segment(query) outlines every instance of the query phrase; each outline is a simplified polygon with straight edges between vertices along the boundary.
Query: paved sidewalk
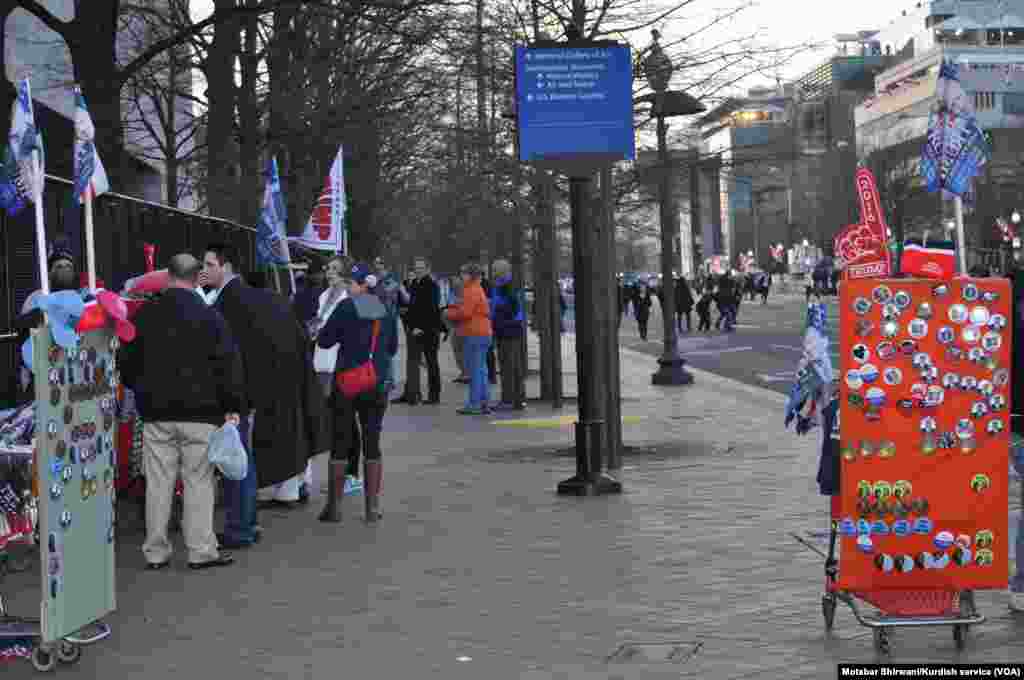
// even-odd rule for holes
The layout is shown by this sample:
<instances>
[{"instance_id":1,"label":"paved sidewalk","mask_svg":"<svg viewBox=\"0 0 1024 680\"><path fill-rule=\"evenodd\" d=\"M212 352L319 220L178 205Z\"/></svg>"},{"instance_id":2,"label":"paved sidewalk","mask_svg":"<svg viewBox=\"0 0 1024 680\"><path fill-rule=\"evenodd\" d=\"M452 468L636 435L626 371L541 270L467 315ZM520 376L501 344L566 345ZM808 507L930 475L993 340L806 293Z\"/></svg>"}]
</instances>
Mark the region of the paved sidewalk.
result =
<instances>
[{"instance_id":1,"label":"paved sidewalk","mask_svg":"<svg viewBox=\"0 0 1024 680\"><path fill-rule=\"evenodd\" d=\"M302 510L264 512L265 540L239 556L235 567L199 573L187 571L180 551L173 569L158 573L142 572L141 530L130 526L119 539L119 611L109 619L115 636L87 651L79 667L60 674L105 680L207 678L333 678L344 677L559 680L581 678L834 678L836 662L876 660L870 634L840 608L833 637L824 635L820 609L822 560L794 542L788 533L826 527L828 503L815 490L818 436L798 438L781 430L783 396L699 372L692 388L652 388L652 358L625 350L622 355L624 435L629 445L652 447L654 453L628 455L620 475L626 492L617 498L558 498L555 484L574 473L573 459L558 453L572 444L570 427L513 427L494 419L460 417L454 412L464 393L454 386L450 352L444 352L445 389L443 406L392 407L386 418L383 523L373 528L361 523L360 499L346 499L341 526L318 524L319 498ZM980 593L979 607L991 620L970 634L967 652L957 656L949 629L897 632L893 637L893 661L1024 661L1020 624L1007 611L1002 593ZM32 578L21 574L4 584L14 612L37 612L39 595ZM520 417L535 419L573 414L570 403L561 414L536 404ZM23 662L3 668L4 678L31 678L31 666ZM625 643L644 643L627 659L608 659Z\"/></svg>"}]
</instances>

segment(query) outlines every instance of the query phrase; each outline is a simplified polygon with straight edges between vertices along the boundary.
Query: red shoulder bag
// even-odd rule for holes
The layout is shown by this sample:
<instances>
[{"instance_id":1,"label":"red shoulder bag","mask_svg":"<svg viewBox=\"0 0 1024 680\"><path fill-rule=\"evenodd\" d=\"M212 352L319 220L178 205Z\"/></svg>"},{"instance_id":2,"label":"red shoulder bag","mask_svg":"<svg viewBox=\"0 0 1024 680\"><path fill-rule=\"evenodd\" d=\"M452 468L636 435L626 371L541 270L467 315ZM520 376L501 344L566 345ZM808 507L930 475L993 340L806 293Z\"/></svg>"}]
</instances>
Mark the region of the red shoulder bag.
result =
<instances>
[{"instance_id":1,"label":"red shoulder bag","mask_svg":"<svg viewBox=\"0 0 1024 680\"><path fill-rule=\"evenodd\" d=\"M354 368L335 373L335 381L338 388L345 398L352 399L376 388L378 378L373 361L377 346L380 324L379 320L373 322L373 333L369 358L366 362Z\"/></svg>"}]
</instances>

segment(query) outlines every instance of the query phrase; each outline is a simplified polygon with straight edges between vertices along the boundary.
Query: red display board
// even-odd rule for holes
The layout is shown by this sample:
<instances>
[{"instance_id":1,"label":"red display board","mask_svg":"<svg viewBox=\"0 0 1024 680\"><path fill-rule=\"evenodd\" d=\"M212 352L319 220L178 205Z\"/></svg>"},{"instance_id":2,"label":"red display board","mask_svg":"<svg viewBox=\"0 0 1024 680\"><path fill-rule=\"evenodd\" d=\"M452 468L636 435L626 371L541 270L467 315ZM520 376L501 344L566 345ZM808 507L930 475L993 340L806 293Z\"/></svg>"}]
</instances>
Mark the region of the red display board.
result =
<instances>
[{"instance_id":1,"label":"red display board","mask_svg":"<svg viewBox=\"0 0 1024 680\"><path fill-rule=\"evenodd\" d=\"M839 588L851 591L936 589L951 590L1006 588L1008 580L1008 462L1010 439L1010 373L1012 350L1011 286L1007 279L985 278L944 281L913 279L876 279L843 282L840 294L840 420L841 488Z\"/></svg>"}]
</instances>

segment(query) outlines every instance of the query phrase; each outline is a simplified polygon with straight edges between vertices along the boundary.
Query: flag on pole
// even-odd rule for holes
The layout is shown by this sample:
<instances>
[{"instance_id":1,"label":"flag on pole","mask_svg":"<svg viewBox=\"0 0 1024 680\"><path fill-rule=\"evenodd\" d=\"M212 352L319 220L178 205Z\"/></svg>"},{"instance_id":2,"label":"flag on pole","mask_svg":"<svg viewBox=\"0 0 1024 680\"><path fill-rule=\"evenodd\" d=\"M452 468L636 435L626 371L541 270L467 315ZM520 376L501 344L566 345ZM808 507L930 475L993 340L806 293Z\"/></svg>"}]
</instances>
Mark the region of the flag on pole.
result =
<instances>
[{"instance_id":1,"label":"flag on pole","mask_svg":"<svg viewBox=\"0 0 1024 680\"><path fill-rule=\"evenodd\" d=\"M927 137L922 153L920 164L921 173L926 178L929 192L942 190L946 195L961 196L969 192L972 178L978 175L989 158L989 146L984 133L978 125L971 95L964 90L960 80L958 66L945 60L941 66L936 88L936 103L930 117Z\"/></svg>"},{"instance_id":2,"label":"flag on pole","mask_svg":"<svg viewBox=\"0 0 1024 680\"><path fill-rule=\"evenodd\" d=\"M305 247L316 250L323 250L341 254L347 254L347 237L345 220L346 208L346 199L343 168L343 147L340 146L323 189L301 236L289 239Z\"/></svg>"},{"instance_id":3,"label":"flag on pole","mask_svg":"<svg viewBox=\"0 0 1024 680\"><path fill-rule=\"evenodd\" d=\"M12 108L12 116L7 149L0 167L0 205L12 216L18 214L27 203L34 202L37 195L41 197L45 178L45 166L43 142L42 136L35 124L29 81L26 77L18 86L17 96Z\"/></svg>"},{"instance_id":4,"label":"flag on pole","mask_svg":"<svg viewBox=\"0 0 1024 680\"><path fill-rule=\"evenodd\" d=\"M278 173L276 158L271 158L267 163L264 202L257 231L256 252L258 266L277 265L285 266L291 263L285 228L287 213Z\"/></svg>"},{"instance_id":5,"label":"flag on pole","mask_svg":"<svg viewBox=\"0 0 1024 680\"><path fill-rule=\"evenodd\" d=\"M109 191L109 180L95 145L95 129L79 86L75 90L76 106L74 122L75 128L74 161L74 179L75 191L80 203L84 202L87 194L94 198Z\"/></svg>"}]
</instances>

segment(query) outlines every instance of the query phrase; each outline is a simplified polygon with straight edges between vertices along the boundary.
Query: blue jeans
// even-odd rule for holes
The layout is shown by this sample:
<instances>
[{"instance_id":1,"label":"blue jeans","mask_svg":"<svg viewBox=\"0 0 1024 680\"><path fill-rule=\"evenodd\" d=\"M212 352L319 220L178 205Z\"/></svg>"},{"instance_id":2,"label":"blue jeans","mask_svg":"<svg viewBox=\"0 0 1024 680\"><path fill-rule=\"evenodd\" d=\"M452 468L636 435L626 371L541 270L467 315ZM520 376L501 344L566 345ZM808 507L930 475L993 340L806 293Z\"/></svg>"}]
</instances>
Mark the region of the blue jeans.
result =
<instances>
[{"instance_id":1,"label":"blue jeans","mask_svg":"<svg viewBox=\"0 0 1024 680\"><path fill-rule=\"evenodd\" d=\"M248 467L246 477L240 481L224 480L225 527L224 536L226 542L243 544L255 542L255 528L257 516L257 476L256 465L252 447L252 430L254 423L254 413L240 418L239 431L243 444L248 454Z\"/></svg>"},{"instance_id":2,"label":"blue jeans","mask_svg":"<svg viewBox=\"0 0 1024 680\"><path fill-rule=\"evenodd\" d=\"M487 336L483 337L467 336L464 341L464 358L467 376L470 381L465 407L469 409L480 409L489 405L490 397L489 382L487 364L487 354L491 344L491 338Z\"/></svg>"},{"instance_id":3,"label":"blue jeans","mask_svg":"<svg viewBox=\"0 0 1024 680\"><path fill-rule=\"evenodd\" d=\"M1015 548L1016 573L1010 577L1010 589L1015 592L1024 592L1024 512L1023 510L1018 523ZM1024 446L1011 446L1010 453L1011 462L1018 473L1024 478Z\"/></svg>"}]
</instances>

